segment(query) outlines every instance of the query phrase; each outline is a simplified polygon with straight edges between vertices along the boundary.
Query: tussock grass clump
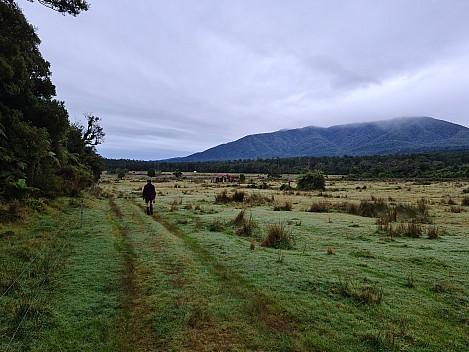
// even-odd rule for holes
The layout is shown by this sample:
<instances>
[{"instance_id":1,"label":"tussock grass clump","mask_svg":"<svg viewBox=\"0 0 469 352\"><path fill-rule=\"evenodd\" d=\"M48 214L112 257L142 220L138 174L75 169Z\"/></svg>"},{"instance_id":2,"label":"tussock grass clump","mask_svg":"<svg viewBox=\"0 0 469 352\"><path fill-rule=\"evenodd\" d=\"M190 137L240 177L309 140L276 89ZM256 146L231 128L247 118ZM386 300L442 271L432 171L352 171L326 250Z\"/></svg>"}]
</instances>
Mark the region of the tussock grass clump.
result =
<instances>
[{"instance_id":1,"label":"tussock grass clump","mask_svg":"<svg viewBox=\"0 0 469 352\"><path fill-rule=\"evenodd\" d=\"M423 231L421 225L415 222L411 222L409 223L402 223L400 224L395 228L394 237L405 237L418 238L422 235Z\"/></svg>"},{"instance_id":2,"label":"tussock grass clump","mask_svg":"<svg viewBox=\"0 0 469 352\"><path fill-rule=\"evenodd\" d=\"M23 210L22 203L17 200L15 200L10 202L3 206L0 205L0 222L12 222L21 219L23 216Z\"/></svg>"},{"instance_id":3,"label":"tussock grass clump","mask_svg":"<svg viewBox=\"0 0 469 352\"><path fill-rule=\"evenodd\" d=\"M273 210L276 211L291 211L292 209L292 202L286 201L283 204L279 203L275 203L274 206Z\"/></svg>"},{"instance_id":4,"label":"tussock grass clump","mask_svg":"<svg viewBox=\"0 0 469 352\"><path fill-rule=\"evenodd\" d=\"M249 218L248 220L245 216L245 211L241 210L238 214L231 222L233 225L238 226L238 227L235 233L239 236L248 237L253 235L257 231L259 227L257 223L257 222L252 219L252 213Z\"/></svg>"},{"instance_id":5,"label":"tussock grass clump","mask_svg":"<svg viewBox=\"0 0 469 352\"><path fill-rule=\"evenodd\" d=\"M267 230L267 234L263 240L260 244L261 246L279 249L292 249L294 242L290 232L286 229L284 225L280 223L268 225Z\"/></svg>"},{"instance_id":6,"label":"tussock grass clump","mask_svg":"<svg viewBox=\"0 0 469 352\"><path fill-rule=\"evenodd\" d=\"M422 223L432 223L429 215L428 202L426 199L422 198L417 203L417 205L415 205L400 203L395 206L396 215L402 219L412 219L417 222Z\"/></svg>"},{"instance_id":7,"label":"tussock grass clump","mask_svg":"<svg viewBox=\"0 0 469 352\"><path fill-rule=\"evenodd\" d=\"M433 284L432 291L436 293L446 293L454 291L456 289L455 286L448 282L440 281L434 281Z\"/></svg>"},{"instance_id":8,"label":"tussock grass clump","mask_svg":"<svg viewBox=\"0 0 469 352\"><path fill-rule=\"evenodd\" d=\"M378 231L382 231L387 233L392 237L409 237L416 238L420 237L423 233L422 223L432 223L428 210L428 200L421 198L416 205L400 203L394 206L390 207L384 212L378 215L376 223ZM392 224L399 220L402 222L396 225Z\"/></svg>"},{"instance_id":9,"label":"tussock grass clump","mask_svg":"<svg viewBox=\"0 0 469 352\"><path fill-rule=\"evenodd\" d=\"M215 203L219 203L224 204L228 203L231 201L231 197L229 197L226 190L223 190L223 191L215 195Z\"/></svg>"},{"instance_id":10,"label":"tussock grass clump","mask_svg":"<svg viewBox=\"0 0 469 352\"><path fill-rule=\"evenodd\" d=\"M335 249L333 247L329 246L326 249L326 253L329 255L335 255Z\"/></svg>"},{"instance_id":11,"label":"tussock grass clump","mask_svg":"<svg viewBox=\"0 0 469 352\"><path fill-rule=\"evenodd\" d=\"M415 279L412 272L410 272L406 277L406 281L405 286L410 288L414 288L415 286Z\"/></svg>"},{"instance_id":12,"label":"tussock grass clump","mask_svg":"<svg viewBox=\"0 0 469 352\"><path fill-rule=\"evenodd\" d=\"M397 237L402 237L419 238L423 233L423 229L422 225L414 221L407 223L401 223L394 225L390 222L383 221L378 218L377 225L377 230L379 231L388 233L392 237L390 238Z\"/></svg>"},{"instance_id":13,"label":"tussock grass clump","mask_svg":"<svg viewBox=\"0 0 469 352\"><path fill-rule=\"evenodd\" d=\"M251 217L248 219L243 219L242 225L236 230L236 234L239 236L245 236L245 237L254 235L254 234L259 227L257 223Z\"/></svg>"},{"instance_id":14,"label":"tussock grass clump","mask_svg":"<svg viewBox=\"0 0 469 352\"><path fill-rule=\"evenodd\" d=\"M366 249L361 249L363 250L355 251L351 252L350 254L355 257L360 258L374 259L376 258L375 255L370 252L370 250Z\"/></svg>"},{"instance_id":15,"label":"tussock grass clump","mask_svg":"<svg viewBox=\"0 0 469 352\"><path fill-rule=\"evenodd\" d=\"M292 191L295 189L289 184L282 184L279 189L282 191Z\"/></svg>"},{"instance_id":16,"label":"tussock grass clump","mask_svg":"<svg viewBox=\"0 0 469 352\"><path fill-rule=\"evenodd\" d=\"M369 343L373 347L375 351L400 351L399 345L397 341L397 336L395 332L391 331L378 331L374 333L369 333L363 336L363 340Z\"/></svg>"},{"instance_id":17,"label":"tussock grass clump","mask_svg":"<svg viewBox=\"0 0 469 352\"><path fill-rule=\"evenodd\" d=\"M179 206L182 205L182 197L176 197L178 198L174 199L172 203L171 202L170 210L171 212L180 210L179 209Z\"/></svg>"},{"instance_id":18,"label":"tussock grass clump","mask_svg":"<svg viewBox=\"0 0 469 352\"><path fill-rule=\"evenodd\" d=\"M212 222L208 224L208 230L212 232L222 232L226 230L226 225L225 221L219 218L217 218L212 221Z\"/></svg>"},{"instance_id":19,"label":"tussock grass clump","mask_svg":"<svg viewBox=\"0 0 469 352\"><path fill-rule=\"evenodd\" d=\"M179 209L179 205L177 201L175 200L171 203L170 210L171 212L178 211Z\"/></svg>"},{"instance_id":20,"label":"tussock grass clump","mask_svg":"<svg viewBox=\"0 0 469 352\"><path fill-rule=\"evenodd\" d=\"M227 190L223 190L223 191L215 195L215 203L222 204L224 204L232 202L237 202L242 203L245 199L245 192L236 190L234 194L232 195L228 195Z\"/></svg>"},{"instance_id":21,"label":"tussock grass clump","mask_svg":"<svg viewBox=\"0 0 469 352\"><path fill-rule=\"evenodd\" d=\"M245 219L245 211L243 210L241 210L238 214L232 221L233 224L238 226L243 224Z\"/></svg>"},{"instance_id":22,"label":"tussock grass clump","mask_svg":"<svg viewBox=\"0 0 469 352\"><path fill-rule=\"evenodd\" d=\"M456 203L452 198L448 198L446 201L446 204L451 206L452 205L456 205Z\"/></svg>"},{"instance_id":23,"label":"tussock grass clump","mask_svg":"<svg viewBox=\"0 0 469 352\"><path fill-rule=\"evenodd\" d=\"M363 200L360 203L357 209L357 214L355 215L359 215L365 217L376 217L385 212L388 210L388 206L386 202L382 199L377 199L373 197L371 201Z\"/></svg>"},{"instance_id":24,"label":"tussock grass clump","mask_svg":"<svg viewBox=\"0 0 469 352\"><path fill-rule=\"evenodd\" d=\"M436 226L430 226L432 227L428 227L426 231L427 237L430 239L437 239L439 238L446 233L444 229L441 228Z\"/></svg>"},{"instance_id":25,"label":"tussock grass clump","mask_svg":"<svg viewBox=\"0 0 469 352\"><path fill-rule=\"evenodd\" d=\"M271 203L273 203L275 199L274 200L274 195L268 196L263 194L259 192L254 192L247 197L246 201L250 206L261 205Z\"/></svg>"},{"instance_id":26,"label":"tussock grass clump","mask_svg":"<svg viewBox=\"0 0 469 352\"><path fill-rule=\"evenodd\" d=\"M453 205L451 205L450 208L450 212L453 213L461 213L462 211L462 210L461 206Z\"/></svg>"},{"instance_id":27,"label":"tussock grass clump","mask_svg":"<svg viewBox=\"0 0 469 352\"><path fill-rule=\"evenodd\" d=\"M340 292L344 297L349 297L355 300L360 303L375 304L380 304L382 300L384 293L382 286L375 283L371 284L360 284L357 280L349 279L345 279L343 280L339 280L339 284Z\"/></svg>"},{"instance_id":28,"label":"tussock grass clump","mask_svg":"<svg viewBox=\"0 0 469 352\"><path fill-rule=\"evenodd\" d=\"M465 196L467 197L464 197L461 201L461 205L464 206L469 206L469 197Z\"/></svg>"},{"instance_id":29,"label":"tussock grass clump","mask_svg":"<svg viewBox=\"0 0 469 352\"><path fill-rule=\"evenodd\" d=\"M194 219L194 223L193 224L194 230L200 230L204 227L202 222L200 218L199 219L198 217Z\"/></svg>"},{"instance_id":30,"label":"tussock grass clump","mask_svg":"<svg viewBox=\"0 0 469 352\"><path fill-rule=\"evenodd\" d=\"M235 202L243 202L245 198L245 193L242 191L238 191L238 190L233 194L232 199Z\"/></svg>"},{"instance_id":31,"label":"tussock grass clump","mask_svg":"<svg viewBox=\"0 0 469 352\"><path fill-rule=\"evenodd\" d=\"M330 212L328 211L332 208L332 204L330 202L322 201L320 202L313 202L307 210L309 212L320 212L318 213L326 212Z\"/></svg>"}]
</instances>

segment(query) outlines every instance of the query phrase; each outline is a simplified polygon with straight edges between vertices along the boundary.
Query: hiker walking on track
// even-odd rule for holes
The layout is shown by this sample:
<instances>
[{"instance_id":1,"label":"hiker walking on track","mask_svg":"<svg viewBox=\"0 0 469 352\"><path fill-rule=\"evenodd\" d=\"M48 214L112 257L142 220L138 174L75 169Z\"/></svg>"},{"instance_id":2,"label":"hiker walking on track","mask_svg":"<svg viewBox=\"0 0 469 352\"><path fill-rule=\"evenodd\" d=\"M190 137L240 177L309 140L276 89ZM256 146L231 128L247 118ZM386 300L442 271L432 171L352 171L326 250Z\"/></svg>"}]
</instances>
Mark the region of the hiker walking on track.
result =
<instances>
[{"instance_id":1,"label":"hiker walking on track","mask_svg":"<svg viewBox=\"0 0 469 352\"><path fill-rule=\"evenodd\" d=\"M151 183L151 179L148 179L146 184L143 189L143 193L142 195L143 199L146 203L146 207L147 207L146 211L147 215L152 215L153 213L153 203L155 203L156 193L155 186Z\"/></svg>"}]
</instances>

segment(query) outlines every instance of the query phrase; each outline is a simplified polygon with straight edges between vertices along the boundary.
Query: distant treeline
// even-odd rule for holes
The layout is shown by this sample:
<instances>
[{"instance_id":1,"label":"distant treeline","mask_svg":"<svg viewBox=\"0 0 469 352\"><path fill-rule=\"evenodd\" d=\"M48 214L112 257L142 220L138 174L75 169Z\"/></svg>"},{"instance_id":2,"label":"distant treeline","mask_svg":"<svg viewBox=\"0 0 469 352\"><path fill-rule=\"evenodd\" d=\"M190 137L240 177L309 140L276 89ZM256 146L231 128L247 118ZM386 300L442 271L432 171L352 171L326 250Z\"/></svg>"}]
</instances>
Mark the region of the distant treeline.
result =
<instances>
[{"instance_id":1,"label":"distant treeline","mask_svg":"<svg viewBox=\"0 0 469 352\"><path fill-rule=\"evenodd\" d=\"M202 162L166 162L143 161L123 159L106 159L105 163L107 170L123 170L146 171L150 169L159 170L165 172L173 172L177 170L183 172L230 173L259 173L273 175L299 173L306 168L320 170L326 174L333 175L343 175L360 178L469 178L469 151L460 152L419 154L375 156L312 157L279 158L269 159Z\"/></svg>"}]
</instances>

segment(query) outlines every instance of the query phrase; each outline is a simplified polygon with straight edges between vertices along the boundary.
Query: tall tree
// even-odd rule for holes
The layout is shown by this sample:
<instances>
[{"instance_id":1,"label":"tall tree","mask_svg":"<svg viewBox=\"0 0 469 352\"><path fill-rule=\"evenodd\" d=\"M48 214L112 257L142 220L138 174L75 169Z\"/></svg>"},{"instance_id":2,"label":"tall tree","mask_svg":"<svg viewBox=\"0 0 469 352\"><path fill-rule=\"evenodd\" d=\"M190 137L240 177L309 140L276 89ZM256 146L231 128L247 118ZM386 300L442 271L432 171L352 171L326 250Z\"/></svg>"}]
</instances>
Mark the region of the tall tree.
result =
<instances>
[{"instance_id":1,"label":"tall tree","mask_svg":"<svg viewBox=\"0 0 469 352\"><path fill-rule=\"evenodd\" d=\"M9 0L0 0L0 198L23 198L32 192L53 195L64 193L76 193L99 177L100 169L100 157L95 150L95 146L103 141L104 133L99 124L100 118L89 115L87 128L77 129L69 123L68 114L63 102L54 99L56 92L51 80L50 64L43 58L39 50L40 41L33 28L27 21L15 1ZM73 1L55 1L55 5L73 5Z\"/></svg>"}]
</instances>

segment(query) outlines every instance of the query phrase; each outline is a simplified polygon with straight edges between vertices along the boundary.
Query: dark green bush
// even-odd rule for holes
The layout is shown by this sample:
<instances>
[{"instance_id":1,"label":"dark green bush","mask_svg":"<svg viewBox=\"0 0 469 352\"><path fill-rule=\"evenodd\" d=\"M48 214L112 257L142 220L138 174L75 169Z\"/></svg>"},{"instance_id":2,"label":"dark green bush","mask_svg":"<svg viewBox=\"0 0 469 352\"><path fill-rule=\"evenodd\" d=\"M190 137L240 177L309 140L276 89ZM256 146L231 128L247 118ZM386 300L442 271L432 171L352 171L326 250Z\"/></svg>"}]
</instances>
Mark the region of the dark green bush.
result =
<instances>
[{"instance_id":1,"label":"dark green bush","mask_svg":"<svg viewBox=\"0 0 469 352\"><path fill-rule=\"evenodd\" d=\"M317 170L312 171L310 170L304 170L302 174L297 178L297 188L300 190L325 190L325 176L321 171Z\"/></svg>"}]
</instances>

